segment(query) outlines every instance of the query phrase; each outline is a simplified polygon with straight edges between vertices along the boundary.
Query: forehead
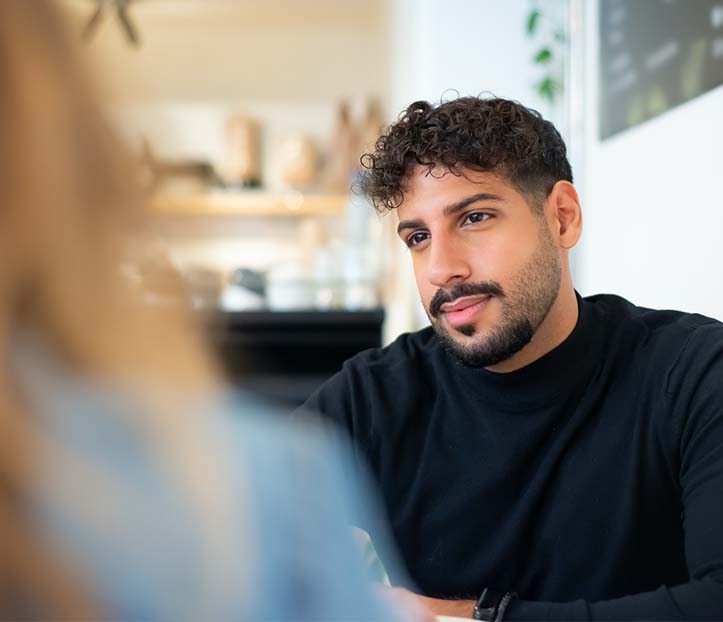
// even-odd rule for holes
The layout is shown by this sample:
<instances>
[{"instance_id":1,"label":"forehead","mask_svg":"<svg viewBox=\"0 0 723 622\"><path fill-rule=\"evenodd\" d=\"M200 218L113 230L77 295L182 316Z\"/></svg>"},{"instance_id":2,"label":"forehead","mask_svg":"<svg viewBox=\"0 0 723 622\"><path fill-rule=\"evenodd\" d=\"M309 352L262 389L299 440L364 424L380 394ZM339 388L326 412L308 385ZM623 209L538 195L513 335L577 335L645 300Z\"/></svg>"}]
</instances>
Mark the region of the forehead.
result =
<instances>
[{"instance_id":1,"label":"forehead","mask_svg":"<svg viewBox=\"0 0 723 622\"><path fill-rule=\"evenodd\" d=\"M497 196L506 202L526 202L523 196L501 175L490 172L481 172L462 168L458 174L453 173L439 165L430 171L428 167L416 166L407 180L402 201L397 210L400 219L408 218L412 212L427 211L441 211L444 207L473 195L484 193Z\"/></svg>"}]
</instances>

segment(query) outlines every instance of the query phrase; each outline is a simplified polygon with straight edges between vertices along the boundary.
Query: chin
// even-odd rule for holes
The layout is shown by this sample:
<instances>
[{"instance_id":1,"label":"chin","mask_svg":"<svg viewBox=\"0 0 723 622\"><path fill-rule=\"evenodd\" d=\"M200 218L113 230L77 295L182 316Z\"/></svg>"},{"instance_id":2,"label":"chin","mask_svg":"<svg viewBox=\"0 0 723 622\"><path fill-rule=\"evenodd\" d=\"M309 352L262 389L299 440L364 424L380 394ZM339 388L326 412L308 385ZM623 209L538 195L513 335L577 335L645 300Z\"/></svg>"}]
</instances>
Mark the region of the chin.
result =
<instances>
[{"instance_id":1,"label":"chin","mask_svg":"<svg viewBox=\"0 0 723 622\"><path fill-rule=\"evenodd\" d=\"M460 334L468 338L472 337L479 332L477 328L474 324L466 324L464 325L460 325L452 328L451 336L459 338ZM466 339L462 341L467 341Z\"/></svg>"}]
</instances>

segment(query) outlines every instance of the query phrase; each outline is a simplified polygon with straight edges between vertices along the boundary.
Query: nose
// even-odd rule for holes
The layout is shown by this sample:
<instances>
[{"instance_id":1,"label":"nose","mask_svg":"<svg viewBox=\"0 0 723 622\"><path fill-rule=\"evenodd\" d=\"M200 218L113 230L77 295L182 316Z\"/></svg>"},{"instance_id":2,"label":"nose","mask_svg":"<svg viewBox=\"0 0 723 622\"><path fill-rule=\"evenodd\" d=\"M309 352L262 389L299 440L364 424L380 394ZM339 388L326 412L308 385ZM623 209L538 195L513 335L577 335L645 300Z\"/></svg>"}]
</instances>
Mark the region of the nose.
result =
<instances>
[{"instance_id":1,"label":"nose","mask_svg":"<svg viewBox=\"0 0 723 622\"><path fill-rule=\"evenodd\" d=\"M443 234L439 234L432 238L428 254L427 275L429 282L436 287L445 288L467 280L471 274L470 266L462 246L453 239Z\"/></svg>"}]
</instances>

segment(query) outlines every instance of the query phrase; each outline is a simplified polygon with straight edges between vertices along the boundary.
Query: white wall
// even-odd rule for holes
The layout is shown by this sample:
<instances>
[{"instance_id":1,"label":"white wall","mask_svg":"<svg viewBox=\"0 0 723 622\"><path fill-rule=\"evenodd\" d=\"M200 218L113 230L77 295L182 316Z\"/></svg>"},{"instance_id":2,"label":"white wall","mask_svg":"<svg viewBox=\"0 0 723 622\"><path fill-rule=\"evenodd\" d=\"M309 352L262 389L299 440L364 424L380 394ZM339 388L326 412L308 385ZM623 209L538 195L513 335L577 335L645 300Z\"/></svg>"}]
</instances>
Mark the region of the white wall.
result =
<instances>
[{"instance_id":1,"label":"white wall","mask_svg":"<svg viewBox=\"0 0 723 622\"><path fill-rule=\"evenodd\" d=\"M723 319L723 199L721 192L723 158L720 153L723 142L723 86L641 125L601 142L597 136L597 14L595 3L588 3L586 17L587 103L584 189L583 200L584 232L577 256L578 285L583 294L609 292L621 294L638 305L694 311Z\"/></svg>"},{"instance_id":2,"label":"white wall","mask_svg":"<svg viewBox=\"0 0 723 622\"><path fill-rule=\"evenodd\" d=\"M382 22L382 0L368 0L363 3L341 0L154 0L129 3L128 13L138 30L142 45L136 48L129 45L122 33L112 7L107 8L94 37L83 46L97 61L106 89L113 101L175 101L194 102L248 99L255 100L314 100L379 95L384 83L386 51ZM97 4L86 0L55 0L66 12L79 33Z\"/></svg>"},{"instance_id":3,"label":"white wall","mask_svg":"<svg viewBox=\"0 0 723 622\"><path fill-rule=\"evenodd\" d=\"M526 18L531 8L529 0L407 0L395 0L392 5L391 19L392 27L391 37L392 65L390 74L389 99L392 110L398 111L416 99L439 100L445 91L456 90L462 95L477 95L486 91L500 97L516 99L547 114L547 108L534 91L533 85L540 75L531 61L535 46L525 37Z\"/></svg>"}]
</instances>

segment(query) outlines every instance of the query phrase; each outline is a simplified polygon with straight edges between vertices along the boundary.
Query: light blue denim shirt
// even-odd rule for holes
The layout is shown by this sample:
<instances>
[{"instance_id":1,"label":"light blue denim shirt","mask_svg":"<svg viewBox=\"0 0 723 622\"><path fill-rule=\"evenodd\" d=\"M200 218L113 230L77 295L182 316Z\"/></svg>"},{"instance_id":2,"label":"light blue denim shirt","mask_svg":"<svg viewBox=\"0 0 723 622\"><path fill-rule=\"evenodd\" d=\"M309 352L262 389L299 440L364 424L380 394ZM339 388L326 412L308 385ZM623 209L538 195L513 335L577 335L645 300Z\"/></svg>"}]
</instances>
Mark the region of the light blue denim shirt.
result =
<instances>
[{"instance_id":1,"label":"light blue denim shirt","mask_svg":"<svg viewBox=\"0 0 723 622\"><path fill-rule=\"evenodd\" d=\"M65 375L25 364L23 385L33 413L53 449L42 452L35 463L34 481L38 484L34 515L40 529L90 584L108 610L108 616L115 620L198 619L200 606L206 619L269 621L295 620L376 621L409 619L408 613L391 607L368 579L349 525L378 521L365 484L350 480L352 471L346 448L333 435L318 427L287 423L266 406L246 395L232 394L204 406L207 415L202 431L216 455L188 456L202 465L219 460L230 490L231 529L213 534L223 546L210 571L199 513L163 461L125 415L134 401ZM179 401L178 418L193 406ZM222 585L214 587L219 567Z\"/></svg>"}]
</instances>

